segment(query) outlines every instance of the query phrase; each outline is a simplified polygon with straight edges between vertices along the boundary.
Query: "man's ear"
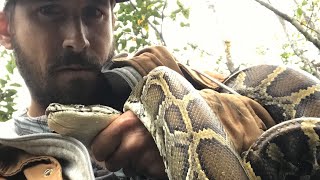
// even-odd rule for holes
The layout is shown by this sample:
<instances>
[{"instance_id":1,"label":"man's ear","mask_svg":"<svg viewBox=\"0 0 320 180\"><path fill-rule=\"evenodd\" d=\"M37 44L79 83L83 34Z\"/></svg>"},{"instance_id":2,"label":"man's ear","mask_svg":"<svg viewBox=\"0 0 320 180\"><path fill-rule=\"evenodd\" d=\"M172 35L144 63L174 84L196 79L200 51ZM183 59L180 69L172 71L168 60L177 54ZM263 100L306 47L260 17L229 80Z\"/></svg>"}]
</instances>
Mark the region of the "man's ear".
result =
<instances>
[{"instance_id":1,"label":"man's ear","mask_svg":"<svg viewBox=\"0 0 320 180\"><path fill-rule=\"evenodd\" d=\"M4 12L0 12L0 45L4 46L7 49L12 49L11 38L10 34L8 18L6 16Z\"/></svg>"}]
</instances>

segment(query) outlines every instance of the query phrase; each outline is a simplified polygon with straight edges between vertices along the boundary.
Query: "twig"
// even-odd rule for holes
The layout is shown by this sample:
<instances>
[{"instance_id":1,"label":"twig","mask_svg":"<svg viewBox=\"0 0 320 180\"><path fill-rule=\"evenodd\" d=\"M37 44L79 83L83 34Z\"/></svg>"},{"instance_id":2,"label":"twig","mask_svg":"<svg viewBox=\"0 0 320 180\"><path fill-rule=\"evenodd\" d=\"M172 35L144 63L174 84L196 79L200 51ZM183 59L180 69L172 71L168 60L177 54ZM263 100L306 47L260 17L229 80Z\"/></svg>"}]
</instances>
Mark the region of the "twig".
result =
<instances>
[{"instance_id":1,"label":"twig","mask_svg":"<svg viewBox=\"0 0 320 180\"><path fill-rule=\"evenodd\" d=\"M257 2L268 9L275 13L277 15L281 17L287 21L295 27L296 27L299 32L304 35L307 40L311 42L320 50L320 43L317 38L315 38L310 34L309 34L305 28L303 28L298 21L294 19L280 11L275 8L269 4L264 2L260 0L254 0Z\"/></svg>"},{"instance_id":2,"label":"twig","mask_svg":"<svg viewBox=\"0 0 320 180\"><path fill-rule=\"evenodd\" d=\"M163 36L163 27L164 17L165 17L164 12L167 6L167 0L165 0L161 15L161 20L162 22L160 26L161 28L161 36ZM166 45L165 41L164 44L165 45ZM161 38L164 39L163 37Z\"/></svg>"},{"instance_id":3,"label":"twig","mask_svg":"<svg viewBox=\"0 0 320 180\"><path fill-rule=\"evenodd\" d=\"M278 18L286 36L289 42L291 48L296 56L299 57L304 64L305 65L309 66L311 69L315 69L313 70L314 72L316 77L320 79L320 75L319 75L317 67L315 66L313 62L310 62L308 58L307 58L302 54L304 54L303 50L297 48L294 44L294 43L290 37L286 27L286 25L283 18L279 16L278 17ZM307 17L305 13L303 13L304 18L307 19L308 19ZM294 0L294 1L298 6L298 3ZM271 4L272 3L268 0L269 4ZM314 24L309 24L312 26L314 26ZM309 18L310 21L312 19L310 18ZM313 9L314 11L314 8Z\"/></svg>"},{"instance_id":4,"label":"twig","mask_svg":"<svg viewBox=\"0 0 320 180\"><path fill-rule=\"evenodd\" d=\"M293 41L291 39L288 33L284 20L279 17L279 20L287 37L288 40L291 48L296 56L298 56L304 64L308 66L312 69L315 69L313 70L315 74L314 75L318 78L320 79L320 76L316 67L313 63L308 60L308 58L306 58L303 54L304 52L300 49L296 48Z\"/></svg>"}]
</instances>

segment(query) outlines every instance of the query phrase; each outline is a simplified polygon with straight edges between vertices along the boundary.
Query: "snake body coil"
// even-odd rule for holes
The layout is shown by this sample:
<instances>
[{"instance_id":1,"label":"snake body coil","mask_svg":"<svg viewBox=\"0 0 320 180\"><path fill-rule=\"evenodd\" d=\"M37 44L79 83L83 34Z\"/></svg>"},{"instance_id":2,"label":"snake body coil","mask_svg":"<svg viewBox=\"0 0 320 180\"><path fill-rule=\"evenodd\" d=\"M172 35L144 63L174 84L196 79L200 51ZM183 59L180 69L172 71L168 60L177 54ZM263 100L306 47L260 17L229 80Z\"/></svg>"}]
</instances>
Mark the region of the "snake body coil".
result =
<instances>
[{"instance_id":1,"label":"snake body coil","mask_svg":"<svg viewBox=\"0 0 320 180\"><path fill-rule=\"evenodd\" d=\"M320 80L301 70L289 68L284 66L264 65L259 65L240 71L227 79L224 83L242 95L252 98L266 108L269 113L278 124L265 132L259 138L243 156L243 160L247 170L251 173L254 179L320 179L320 167L318 162L320 162L320 142L319 138L320 132L320 97Z\"/></svg>"},{"instance_id":2,"label":"snake body coil","mask_svg":"<svg viewBox=\"0 0 320 180\"><path fill-rule=\"evenodd\" d=\"M319 157L320 135L319 124L320 106L320 84L318 80L302 72L279 66L269 66L258 66L241 71L228 79L225 83L241 94L255 100L265 107L278 124L265 132L244 154L242 158L234 151L232 143L216 115L211 110L199 94L190 83L177 73L165 67L159 67L150 72L138 85L125 103L124 110L131 110L137 115L152 135L162 156L169 179L179 180L184 179L264 179L320 179ZM54 111L58 107L48 106L48 125L52 122L59 125L52 128L57 132L66 133L59 129L64 129L65 123L71 119L63 119L63 112L59 114ZM85 128L95 127L95 123L90 124L90 113L79 120L89 124ZM109 117L102 112L95 120L106 121ZM74 107L69 113L79 114L83 113ZM67 129L75 132L85 127L75 127ZM53 104L64 109L69 106ZM82 142L81 136L75 136ZM86 143L92 139L85 139ZM90 132L96 134L100 131Z\"/></svg>"},{"instance_id":3,"label":"snake body coil","mask_svg":"<svg viewBox=\"0 0 320 180\"><path fill-rule=\"evenodd\" d=\"M193 87L190 83L177 73L164 67L153 70L135 90L128 99L124 107L125 110L132 110L141 120L152 135L159 149L164 161L169 179L179 180L182 179L233 179L238 178L243 179L247 179L247 175L242 165L240 158L233 149L230 141L220 122L215 114L214 115L205 101Z\"/></svg>"}]
</instances>

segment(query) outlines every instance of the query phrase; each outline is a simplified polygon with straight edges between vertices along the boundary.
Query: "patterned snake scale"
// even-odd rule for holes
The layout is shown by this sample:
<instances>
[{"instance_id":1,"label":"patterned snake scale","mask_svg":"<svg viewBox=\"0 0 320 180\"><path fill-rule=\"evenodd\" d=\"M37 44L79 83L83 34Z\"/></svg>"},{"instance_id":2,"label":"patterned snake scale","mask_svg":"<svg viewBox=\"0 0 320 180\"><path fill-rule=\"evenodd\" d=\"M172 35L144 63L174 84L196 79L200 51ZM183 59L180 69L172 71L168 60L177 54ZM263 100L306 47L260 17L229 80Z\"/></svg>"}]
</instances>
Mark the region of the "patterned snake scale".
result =
<instances>
[{"instance_id":1,"label":"patterned snake scale","mask_svg":"<svg viewBox=\"0 0 320 180\"><path fill-rule=\"evenodd\" d=\"M233 149L230 141L219 120L198 92L187 80L177 73L165 67L160 67L150 72L143 82L135 89L124 106L125 110L131 109L140 119L152 135L163 158L169 179L175 180L188 179L248 179L246 172L243 167L240 158Z\"/></svg>"},{"instance_id":2,"label":"patterned snake scale","mask_svg":"<svg viewBox=\"0 0 320 180\"><path fill-rule=\"evenodd\" d=\"M277 124L262 134L259 138L243 156L243 160L246 168L250 175L250 179L273 179L277 180L288 179L286 180L301 179L305 180L312 179L320 179L320 168L319 164L320 156L320 140L319 138L320 132L320 116L320 80L301 70L282 66L266 65L259 65L238 72L225 81L225 84L244 96L250 97L265 107Z\"/></svg>"},{"instance_id":3,"label":"patterned snake scale","mask_svg":"<svg viewBox=\"0 0 320 180\"><path fill-rule=\"evenodd\" d=\"M265 107L278 124L264 132L261 137L241 156L235 152L232 143L216 115L211 110L205 101L189 82L177 73L165 67L159 67L150 72L136 87L124 105L124 111L129 110L133 111L141 120L153 137L163 159L169 179L173 180L190 179L217 179L228 180L238 179L242 180L249 179L320 179L320 172L318 162L320 142L319 137L320 131L319 127L320 123L319 115L320 83L317 79L302 71L280 66L262 65L246 69L235 74L226 80L224 83L239 93L255 100ZM101 110L99 114L90 112L93 107L52 104L47 108L48 122L50 128L59 133L74 136L85 144L92 140L85 137L85 133L79 134L84 127L89 128L93 126L111 123L96 123L101 120L105 121L113 113L118 113L112 109L105 113ZM95 131L86 131L94 134L89 136L93 138L103 127L91 128ZM93 115L95 123L90 123L90 119ZM76 123L71 121L82 121L82 123ZM98 106L103 109L110 107Z\"/></svg>"}]
</instances>

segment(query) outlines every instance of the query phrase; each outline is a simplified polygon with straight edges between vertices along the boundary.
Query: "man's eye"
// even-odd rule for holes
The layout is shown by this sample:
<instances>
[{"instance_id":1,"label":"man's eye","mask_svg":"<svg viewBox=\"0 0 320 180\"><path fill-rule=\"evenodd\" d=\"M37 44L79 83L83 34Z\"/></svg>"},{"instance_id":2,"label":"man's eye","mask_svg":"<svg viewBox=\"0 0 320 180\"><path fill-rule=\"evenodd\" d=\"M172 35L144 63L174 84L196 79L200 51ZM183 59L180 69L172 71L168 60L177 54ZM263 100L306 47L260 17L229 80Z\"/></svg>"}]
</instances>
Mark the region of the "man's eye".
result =
<instances>
[{"instance_id":1,"label":"man's eye","mask_svg":"<svg viewBox=\"0 0 320 180\"><path fill-rule=\"evenodd\" d=\"M86 8L83 15L85 16L83 17L89 18L93 18L98 19L102 18L104 14L103 13L102 11L97 8L91 7L87 7L89 8Z\"/></svg>"},{"instance_id":2,"label":"man's eye","mask_svg":"<svg viewBox=\"0 0 320 180\"><path fill-rule=\"evenodd\" d=\"M42 15L50 17L56 17L61 16L63 15L63 11L61 7L56 5L49 5L42 7L39 9L39 13Z\"/></svg>"}]
</instances>

